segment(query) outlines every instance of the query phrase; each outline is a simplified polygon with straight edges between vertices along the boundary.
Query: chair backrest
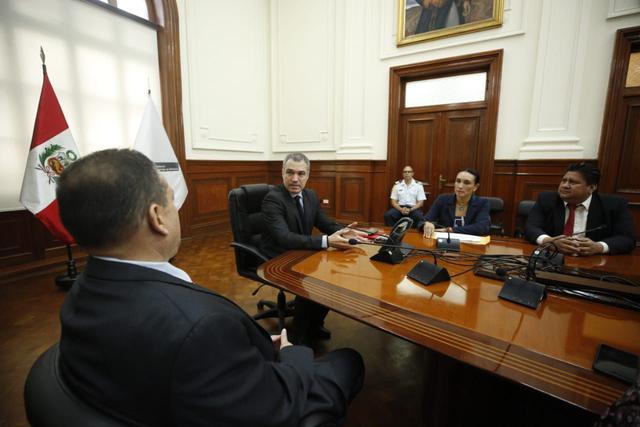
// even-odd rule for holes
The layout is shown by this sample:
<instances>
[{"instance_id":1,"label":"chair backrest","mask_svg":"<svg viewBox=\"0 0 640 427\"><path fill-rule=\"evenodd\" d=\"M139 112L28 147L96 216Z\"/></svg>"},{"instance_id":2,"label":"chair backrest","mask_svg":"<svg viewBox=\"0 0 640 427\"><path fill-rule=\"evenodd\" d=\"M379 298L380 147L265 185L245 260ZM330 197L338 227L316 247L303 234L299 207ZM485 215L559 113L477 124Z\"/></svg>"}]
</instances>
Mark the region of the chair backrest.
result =
<instances>
[{"instance_id":1,"label":"chair backrest","mask_svg":"<svg viewBox=\"0 0 640 427\"><path fill-rule=\"evenodd\" d=\"M483 197L489 201L490 208L490 212L492 213L496 213L501 212L504 210L504 203L502 199L498 197Z\"/></svg>"},{"instance_id":2,"label":"chair backrest","mask_svg":"<svg viewBox=\"0 0 640 427\"><path fill-rule=\"evenodd\" d=\"M526 219L531 211L535 203L535 201L531 200L524 200L519 203L518 208L518 216L520 216Z\"/></svg>"},{"instance_id":3,"label":"chair backrest","mask_svg":"<svg viewBox=\"0 0 640 427\"><path fill-rule=\"evenodd\" d=\"M259 251L259 244L262 234L265 229L264 221L261 212L262 202L267 193L274 187L266 183L244 185L230 191L228 198L230 219L233 236L234 241L251 247ZM236 249L235 254L237 271L242 276L257 279L255 271L262 262L257 257L253 256L249 252Z\"/></svg>"},{"instance_id":4,"label":"chair backrest","mask_svg":"<svg viewBox=\"0 0 640 427\"><path fill-rule=\"evenodd\" d=\"M24 396L27 417L32 427L56 427L79 426L112 427L122 427L134 425L114 418L108 414L99 411L90 406L74 394L65 383L60 372L58 360L58 342L40 355L29 372L25 385Z\"/></svg>"},{"instance_id":5,"label":"chair backrest","mask_svg":"<svg viewBox=\"0 0 640 427\"><path fill-rule=\"evenodd\" d=\"M490 207L490 214L492 217L492 223L490 229L490 234L497 234L502 236L504 232L503 227L502 221L499 221L493 216L502 213L504 209L504 203L502 199L498 197L483 197L488 200Z\"/></svg>"},{"instance_id":6,"label":"chair backrest","mask_svg":"<svg viewBox=\"0 0 640 427\"><path fill-rule=\"evenodd\" d=\"M527 218L533 207L536 201L530 200L524 200L519 203L517 212L516 221L516 225L514 231L514 236L519 238L523 236Z\"/></svg>"}]
</instances>

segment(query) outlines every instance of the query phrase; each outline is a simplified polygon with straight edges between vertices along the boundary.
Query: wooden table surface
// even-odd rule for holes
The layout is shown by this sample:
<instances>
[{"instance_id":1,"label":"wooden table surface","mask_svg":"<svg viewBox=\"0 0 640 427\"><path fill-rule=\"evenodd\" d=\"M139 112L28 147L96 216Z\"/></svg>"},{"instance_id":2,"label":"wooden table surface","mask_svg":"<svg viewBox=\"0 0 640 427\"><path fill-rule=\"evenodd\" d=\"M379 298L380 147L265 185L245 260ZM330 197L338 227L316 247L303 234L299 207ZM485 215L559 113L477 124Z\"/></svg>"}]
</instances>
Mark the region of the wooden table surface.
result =
<instances>
[{"instance_id":1,"label":"wooden table surface","mask_svg":"<svg viewBox=\"0 0 640 427\"><path fill-rule=\"evenodd\" d=\"M626 384L591 370L598 345L602 343L640 355L640 312L550 293L536 311L498 298L503 283L467 272L448 281L424 286L405 277L407 273L421 258L431 262L431 256L413 256L394 266L368 259L378 251L378 247L361 245L346 251L290 251L262 265L257 274L277 287L317 302L347 316L469 364L533 388L590 411L600 413L626 390ZM566 265L612 272L635 278L640 277L640 251L636 250L630 255L619 256L566 257ZM529 255L535 247L519 240L494 238L488 246L462 245L462 253ZM419 248L433 248L433 241L424 239L417 233L409 232L404 241ZM452 275L470 268L438 261Z\"/></svg>"}]
</instances>

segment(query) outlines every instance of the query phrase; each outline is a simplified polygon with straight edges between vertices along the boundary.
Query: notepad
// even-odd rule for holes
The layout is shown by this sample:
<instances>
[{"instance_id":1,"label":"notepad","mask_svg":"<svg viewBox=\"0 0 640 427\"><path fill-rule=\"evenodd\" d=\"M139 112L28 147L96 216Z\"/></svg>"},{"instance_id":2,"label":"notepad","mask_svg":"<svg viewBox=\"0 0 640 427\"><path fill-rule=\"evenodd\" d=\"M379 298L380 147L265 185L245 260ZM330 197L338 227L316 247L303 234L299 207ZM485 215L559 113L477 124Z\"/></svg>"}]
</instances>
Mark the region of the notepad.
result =
<instances>
[{"instance_id":1,"label":"notepad","mask_svg":"<svg viewBox=\"0 0 640 427\"><path fill-rule=\"evenodd\" d=\"M435 232L433 238L437 239L442 238L446 239L450 237L452 239L457 239L461 242L465 243L469 243L485 245L490 242L490 236L479 236L466 234L456 233L439 232Z\"/></svg>"}]
</instances>

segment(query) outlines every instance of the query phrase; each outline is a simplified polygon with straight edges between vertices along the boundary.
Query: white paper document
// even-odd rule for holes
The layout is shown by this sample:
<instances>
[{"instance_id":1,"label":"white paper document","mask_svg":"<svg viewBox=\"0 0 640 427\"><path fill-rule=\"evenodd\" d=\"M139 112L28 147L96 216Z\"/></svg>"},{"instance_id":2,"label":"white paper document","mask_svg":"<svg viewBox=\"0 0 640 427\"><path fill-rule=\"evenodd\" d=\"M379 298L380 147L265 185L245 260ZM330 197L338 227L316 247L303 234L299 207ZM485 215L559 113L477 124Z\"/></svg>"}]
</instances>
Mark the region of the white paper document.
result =
<instances>
[{"instance_id":1,"label":"white paper document","mask_svg":"<svg viewBox=\"0 0 640 427\"><path fill-rule=\"evenodd\" d=\"M446 238L450 237L452 239L457 239L461 242L478 243L483 243L486 238L484 236L480 236L465 234L457 233L435 232L435 239L442 238Z\"/></svg>"}]
</instances>

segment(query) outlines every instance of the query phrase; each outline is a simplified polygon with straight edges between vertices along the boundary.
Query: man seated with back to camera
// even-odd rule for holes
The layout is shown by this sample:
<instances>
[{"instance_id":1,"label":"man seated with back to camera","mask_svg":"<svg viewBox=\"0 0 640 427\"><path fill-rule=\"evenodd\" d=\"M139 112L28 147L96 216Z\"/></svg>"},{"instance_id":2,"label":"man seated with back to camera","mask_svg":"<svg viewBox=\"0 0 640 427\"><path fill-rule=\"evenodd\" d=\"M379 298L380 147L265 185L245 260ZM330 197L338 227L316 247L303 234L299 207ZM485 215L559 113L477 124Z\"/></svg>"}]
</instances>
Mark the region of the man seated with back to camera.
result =
<instances>
[{"instance_id":1,"label":"man seated with back to camera","mask_svg":"<svg viewBox=\"0 0 640 427\"><path fill-rule=\"evenodd\" d=\"M597 190L600 178L600 171L595 165L585 162L580 162L569 165L558 187L557 192L541 192L527 219L525 230L525 238L531 242L540 245L551 242L564 254L576 256L584 256L596 254L621 254L631 252L636 245L634 223L625 198L611 195L599 194Z\"/></svg>"},{"instance_id":2,"label":"man seated with back to camera","mask_svg":"<svg viewBox=\"0 0 640 427\"><path fill-rule=\"evenodd\" d=\"M227 298L193 283L187 273L167 262L176 255L180 244L180 221L173 199L173 191L149 159L137 151L111 149L93 153L79 159L63 172L57 184L57 198L63 224L89 255L84 272L76 279L61 309L60 370L69 387L89 405L129 424L152 426L296 426L309 417L328 416L339 423L344 420L348 403L362 387L364 368L361 356L352 349L340 349L314 360L311 349L290 344L284 328L279 335L271 336L245 312Z\"/></svg>"},{"instance_id":3,"label":"man seated with back to camera","mask_svg":"<svg viewBox=\"0 0 640 427\"><path fill-rule=\"evenodd\" d=\"M408 216L413 220L414 229L423 218L422 208L426 199L423 184L415 180L413 176L414 172L412 167L408 165L403 168L403 179L395 182L390 195L391 209L384 213L384 219L385 225L393 225L403 217Z\"/></svg>"},{"instance_id":4,"label":"man seated with back to camera","mask_svg":"<svg viewBox=\"0 0 640 427\"><path fill-rule=\"evenodd\" d=\"M330 247L338 249L348 249L353 247L348 243L350 239L366 242L366 233L351 228L357 223L350 224L346 227L337 224L327 216L321 208L319 199L313 190L305 188L310 174L310 161L303 153L295 152L287 155L283 161L282 172L283 183L269 192L262 201L262 214L266 225L261 241L261 249L268 257L274 257L289 250L300 249L322 250ZM298 340L308 344L315 338L330 339L330 333L323 325L328 309L320 305L300 297L296 297L294 312L294 330ZM311 235L314 227L318 228L323 234Z\"/></svg>"}]
</instances>

